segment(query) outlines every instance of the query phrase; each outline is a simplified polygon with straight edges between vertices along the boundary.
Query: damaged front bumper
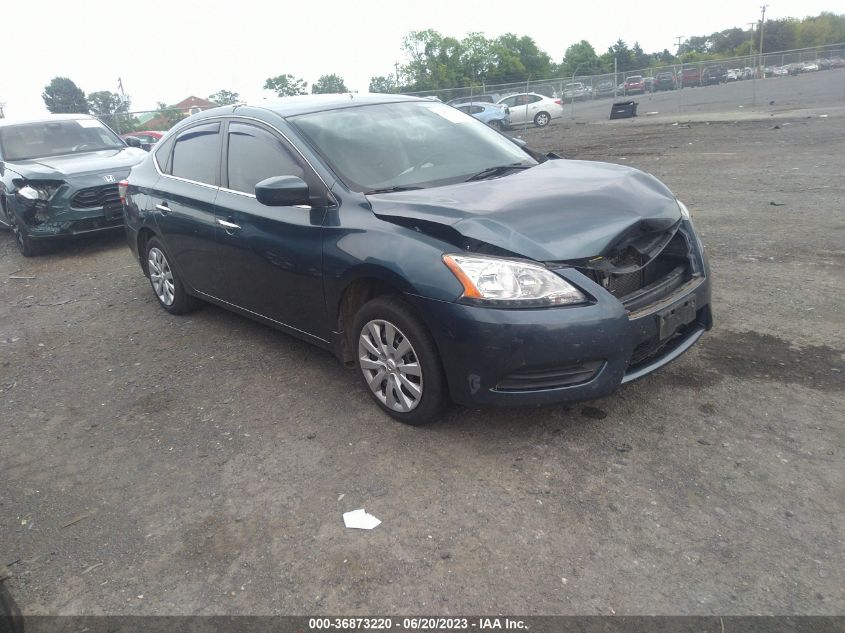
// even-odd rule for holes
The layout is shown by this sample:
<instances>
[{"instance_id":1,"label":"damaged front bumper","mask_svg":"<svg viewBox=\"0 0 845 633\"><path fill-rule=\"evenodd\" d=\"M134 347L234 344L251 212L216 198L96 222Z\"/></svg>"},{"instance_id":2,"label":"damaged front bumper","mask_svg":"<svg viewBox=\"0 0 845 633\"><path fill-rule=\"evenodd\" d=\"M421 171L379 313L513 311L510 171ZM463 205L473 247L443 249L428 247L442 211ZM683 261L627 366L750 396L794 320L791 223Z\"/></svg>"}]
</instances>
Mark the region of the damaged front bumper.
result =
<instances>
[{"instance_id":1,"label":"damaged front bumper","mask_svg":"<svg viewBox=\"0 0 845 633\"><path fill-rule=\"evenodd\" d=\"M506 310L480 307L409 296L418 314L425 315L440 352L453 400L462 404L517 405L545 404L592 399L608 395L621 384L635 380L669 363L691 347L712 324L709 278L699 277L651 309L629 314L622 303L576 270L568 270L565 277L594 295L597 301L589 305L525 310ZM672 331L665 331L666 316L676 306L691 305L695 305L690 321L681 323Z\"/></svg>"},{"instance_id":2,"label":"damaged front bumper","mask_svg":"<svg viewBox=\"0 0 845 633\"><path fill-rule=\"evenodd\" d=\"M666 365L687 351L712 325L710 274L703 248L690 223L685 221L667 247L665 242L656 245L655 251L663 250L644 267L630 266L621 274L572 266L553 267L555 272L591 297L587 304L535 309L502 309L409 296L419 315L424 315L439 349L453 399L462 404L529 405L593 399L608 395L621 384L636 380ZM636 290L621 290L633 277L637 279Z\"/></svg>"},{"instance_id":3,"label":"damaged front bumper","mask_svg":"<svg viewBox=\"0 0 845 633\"><path fill-rule=\"evenodd\" d=\"M116 183L103 184L103 178L99 174L82 177L75 177L72 182L64 182L59 186L48 200L28 200L18 196L10 196L12 210L15 214L19 225L32 240L42 240L57 239L122 228L124 223L123 212Z\"/></svg>"}]
</instances>

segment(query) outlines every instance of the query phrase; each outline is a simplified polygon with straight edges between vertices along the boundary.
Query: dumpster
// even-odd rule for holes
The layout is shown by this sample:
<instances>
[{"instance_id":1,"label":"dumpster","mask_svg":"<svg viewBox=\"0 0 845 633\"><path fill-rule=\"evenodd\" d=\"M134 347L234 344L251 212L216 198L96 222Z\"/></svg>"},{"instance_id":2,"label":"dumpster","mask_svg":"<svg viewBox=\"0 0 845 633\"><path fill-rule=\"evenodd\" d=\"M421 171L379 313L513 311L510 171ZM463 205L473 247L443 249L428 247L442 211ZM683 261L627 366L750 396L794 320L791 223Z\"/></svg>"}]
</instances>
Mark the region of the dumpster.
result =
<instances>
[{"instance_id":1,"label":"dumpster","mask_svg":"<svg viewBox=\"0 0 845 633\"><path fill-rule=\"evenodd\" d=\"M638 103L634 101L628 101L624 102L619 102L612 104L610 119L616 119L636 117L637 115L637 107Z\"/></svg>"}]
</instances>

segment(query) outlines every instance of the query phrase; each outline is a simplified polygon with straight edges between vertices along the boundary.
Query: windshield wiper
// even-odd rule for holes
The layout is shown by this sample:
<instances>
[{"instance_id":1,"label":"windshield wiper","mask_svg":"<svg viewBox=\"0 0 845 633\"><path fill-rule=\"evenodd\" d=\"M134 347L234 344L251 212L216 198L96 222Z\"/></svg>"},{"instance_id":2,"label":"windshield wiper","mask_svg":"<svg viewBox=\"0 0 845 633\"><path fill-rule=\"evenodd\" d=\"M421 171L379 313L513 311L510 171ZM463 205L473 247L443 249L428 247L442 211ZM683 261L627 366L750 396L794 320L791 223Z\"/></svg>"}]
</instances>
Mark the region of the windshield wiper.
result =
<instances>
[{"instance_id":1,"label":"windshield wiper","mask_svg":"<svg viewBox=\"0 0 845 633\"><path fill-rule=\"evenodd\" d=\"M423 189L422 187L416 186L403 186L399 185L399 186L386 187L369 190L364 192L365 195L406 191Z\"/></svg>"},{"instance_id":2,"label":"windshield wiper","mask_svg":"<svg viewBox=\"0 0 845 633\"><path fill-rule=\"evenodd\" d=\"M522 163L512 163L507 165L493 166L485 169L471 176L464 181L468 182L485 179L506 174L508 172L514 170L521 170L533 167L535 165L526 165Z\"/></svg>"}]
</instances>

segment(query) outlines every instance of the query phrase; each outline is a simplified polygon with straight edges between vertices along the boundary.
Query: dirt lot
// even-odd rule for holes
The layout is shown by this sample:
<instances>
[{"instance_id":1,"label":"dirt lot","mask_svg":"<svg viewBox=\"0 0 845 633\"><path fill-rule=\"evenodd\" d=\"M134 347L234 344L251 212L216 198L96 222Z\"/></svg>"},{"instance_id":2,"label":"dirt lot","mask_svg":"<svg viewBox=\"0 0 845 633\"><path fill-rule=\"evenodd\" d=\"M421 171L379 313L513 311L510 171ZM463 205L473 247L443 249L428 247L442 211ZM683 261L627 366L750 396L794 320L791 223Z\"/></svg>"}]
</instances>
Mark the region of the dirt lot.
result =
<instances>
[{"instance_id":1,"label":"dirt lot","mask_svg":"<svg viewBox=\"0 0 845 633\"><path fill-rule=\"evenodd\" d=\"M840 110L826 118L784 115L760 121L680 124L638 119L527 132L532 145L580 159L608 160L642 168L662 178L689 206L709 252L713 271L716 326L694 350L664 370L599 401L571 406L514 410L458 410L426 428L404 428L378 412L352 371L306 344L213 307L179 319L160 310L121 237L80 243L33 261L19 257L8 234L0 237L0 568L12 574L8 584L24 613L251 613L786 614L845 613L845 362L845 269L845 117ZM344 529L340 514L362 506L384 522L371 533Z\"/></svg>"}]
</instances>

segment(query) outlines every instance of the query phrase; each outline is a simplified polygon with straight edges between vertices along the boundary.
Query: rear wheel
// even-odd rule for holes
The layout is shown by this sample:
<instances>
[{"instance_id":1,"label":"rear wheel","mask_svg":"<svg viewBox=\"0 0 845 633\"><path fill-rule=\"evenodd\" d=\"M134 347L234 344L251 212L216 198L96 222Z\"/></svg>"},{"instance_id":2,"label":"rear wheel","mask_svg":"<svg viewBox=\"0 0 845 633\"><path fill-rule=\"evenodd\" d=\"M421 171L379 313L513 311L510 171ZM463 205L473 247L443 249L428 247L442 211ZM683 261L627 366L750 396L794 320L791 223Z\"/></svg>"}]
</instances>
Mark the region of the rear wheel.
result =
<instances>
[{"instance_id":1,"label":"rear wheel","mask_svg":"<svg viewBox=\"0 0 845 633\"><path fill-rule=\"evenodd\" d=\"M534 118L534 122L535 126L540 127L545 127L550 123L551 119L550 115L546 112L539 112Z\"/></svg>"},{"instance_id":2,"label":"rear wheel","mask_svg":"<svg viewBox=\"0 0 845 633\"><path fill-rule=\"evenodd\" d=\"M438 352L431 336L424 325L413 313L407 303L393 296L375 298L363 306L356 316L354 329L357 352L356 361L365 385L378 405L394 419L410 425L420 425L430 421L443 411L448 401L448 391Z\"/></svg>"},{"instance_id":3,"label":"rear wheel","mask_svg":"<svg viewBox=\"0 0 845 633\"><path fill-rule=\"evenodd\" d=\"M187 294L183 283L176 272L172 267L166 250L158 238L151 238L146 244L146 254L147 270L153 291L159 303L164 309L173 314L185 314L195 309L198 303L197 299Z\"/></svg>"},{"instance_id":4,"label":"rear wheel","mask_svg":"<svg viewBox=\"0 0 845 633\"><path fill-rule=\"evenodd\" d=\"M496 130L501 131L505 128L501 120L492 120L487 124L491 127Z\"/></svg>"}]
</instances>

